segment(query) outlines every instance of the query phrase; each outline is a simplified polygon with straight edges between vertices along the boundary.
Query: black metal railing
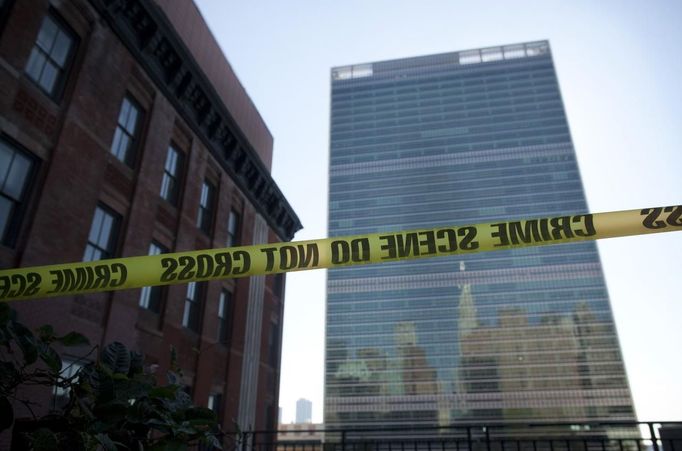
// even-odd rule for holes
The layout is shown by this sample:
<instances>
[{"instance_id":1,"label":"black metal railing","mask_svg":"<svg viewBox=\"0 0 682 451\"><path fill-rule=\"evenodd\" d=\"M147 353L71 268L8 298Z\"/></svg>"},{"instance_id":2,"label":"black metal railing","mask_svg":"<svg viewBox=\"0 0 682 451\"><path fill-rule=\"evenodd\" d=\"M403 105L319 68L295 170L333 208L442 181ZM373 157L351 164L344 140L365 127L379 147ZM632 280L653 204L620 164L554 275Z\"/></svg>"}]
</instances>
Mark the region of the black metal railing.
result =
<instances>
[{"instance_id":1,"label":"black metal railing","mask_svg":"<svg viewBox=\"0 0 682 451\"><path fill-rule=\"evenodd\" d=\"M222 434L223 449L230 451L682 451L682 422L667 421L663 422L621 422L497 424L469 424L434 427L400 427L337 429L288 429L277 431L252 431L235 434Z\"/></svg>"}]
</instances>

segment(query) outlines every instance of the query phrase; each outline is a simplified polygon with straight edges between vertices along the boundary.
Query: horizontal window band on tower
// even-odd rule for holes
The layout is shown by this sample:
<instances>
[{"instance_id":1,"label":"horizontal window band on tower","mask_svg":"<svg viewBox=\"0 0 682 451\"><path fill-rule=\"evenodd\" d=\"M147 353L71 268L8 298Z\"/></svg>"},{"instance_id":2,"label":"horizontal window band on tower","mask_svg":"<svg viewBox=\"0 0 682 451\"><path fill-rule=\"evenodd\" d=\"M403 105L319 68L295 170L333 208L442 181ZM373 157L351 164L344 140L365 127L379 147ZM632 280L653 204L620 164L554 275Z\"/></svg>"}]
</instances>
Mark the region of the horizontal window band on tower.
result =
<instances>
[{"instance_id":1,"label":"horizontal window band on tower","mask_svg":"<svg viewBox=\"0 0 682 451\"><path fill-rule=\"evenodd\" d=\"M499 112L493 113L488 109L482 109L480 114L434 114L428 126L406 124L404 120L390 119L365 121L351 124L332 130L331 136L336 141L348 141L377 136L386 137L398 135L408 138L414 133L423 138L431 138L453 136L471 133L472 131L487 132L508 128L512 128L516 125L527 125L528 120L542 121L553 120L551 121L565 120L565 116L557 104L557 108L550 108L546 111L538 111L534 109L527 112L520 112L518 107L508 107ZM419 116L424 120L424 115Z\"/></svg>"},{"instance_id":2,"label":"horizontal window band on tower","mask_svg":"<svg viewBox=\"0 0 682 451\"><path fill-rule=\"evenodd\" d=\"M479 123L485 121L489 124L493 119L508 118L510 112L537 112L540 106L546 106L549 112L561 113L561 103L558 94L558 88L556 84L543 87L524 88L506 96L502 100L494 98L494 92L488 92L484 95L475 96L451 93L451 95L439 96L438 100L422 100L416 97L401 99L398 104L390 99L386 99L387 106L382 106L381 102L376 101L360 107L356 106L337 110L332 112L333 119L338 119L338 122L332 130L334 138L344 138L338 134L341 126L349 127L352 123L354 131L364 130L369 131L370 118L376 121L383 120L388 122L415 115L424 116L434 119L456 119L462 121L462 126ZM446 101L457 101L456 105L448 105Z\"/></svg>"}]
</instances>

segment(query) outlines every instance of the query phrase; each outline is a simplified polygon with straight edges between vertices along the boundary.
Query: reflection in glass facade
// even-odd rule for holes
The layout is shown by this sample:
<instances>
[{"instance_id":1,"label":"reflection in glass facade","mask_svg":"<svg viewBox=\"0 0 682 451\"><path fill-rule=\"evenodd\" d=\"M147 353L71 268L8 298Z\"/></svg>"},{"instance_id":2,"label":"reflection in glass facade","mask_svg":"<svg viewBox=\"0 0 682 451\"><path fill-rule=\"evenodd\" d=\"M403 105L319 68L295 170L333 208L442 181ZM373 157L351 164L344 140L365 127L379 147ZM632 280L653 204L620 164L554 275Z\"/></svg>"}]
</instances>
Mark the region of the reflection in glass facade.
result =
<instances>
[{"instance_id":1,"label":"reflection in glass facade","mask_svg":"<svg viewBox=\"0 0 682 451\"><path fill-rule=\"evenodd\" d=\"M557 421L598 419L635 420L633 407L597 249L593 242L335 269L328 272L325 380L325 427L375 426L536 420ZM588 212L548 42L547 41L335 68L332 72L329 235L334 236Z\"/></svg>"}]
</instances>

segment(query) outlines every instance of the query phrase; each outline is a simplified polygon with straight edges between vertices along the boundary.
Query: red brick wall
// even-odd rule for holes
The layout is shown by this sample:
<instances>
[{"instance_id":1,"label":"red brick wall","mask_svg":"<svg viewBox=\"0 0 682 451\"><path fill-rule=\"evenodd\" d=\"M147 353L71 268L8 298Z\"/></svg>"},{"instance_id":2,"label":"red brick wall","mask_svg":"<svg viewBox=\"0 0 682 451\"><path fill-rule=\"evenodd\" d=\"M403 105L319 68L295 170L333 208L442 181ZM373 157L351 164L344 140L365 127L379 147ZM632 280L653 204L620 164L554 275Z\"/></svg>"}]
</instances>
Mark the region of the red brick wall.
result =
<instances>
[{"instance_id":1,"label":"red brick wall","mask_svg":"<svg viewBox=\"0 0 682 451\"><path fill-rule=\"evenodd\" d=\"M265 123L244 88L238 80L234 71L225 57L197 7L192 0L154 0L164 12L190 50L223 101L267 168L271 170L272 158L273 138Z\"/></svg>"},{"instance_id":2,"label":"red brick wall","mask_svg":"<svg viewBox=\"0 0 682 451\"><path fill-rule=\"evenodd\" d=\"M169 103L87 1L56 2L56 9L79 36L80 42L62 99L57 102L41 92L23 72L48 4L45 0L23 0L14 2L0 38L0 130L41 161L39 171L30 188L28 206L15 247L0 246L0 268L77 261L82 259L95 207L101 201L122 216L118 256L146 255L152 238L173 251L223 246L226 240L228 215L232 207L242 212L242 244L250 244L256 211ZM169 286L160 315L138 307L140 290L27 301L14 304L22 320L33 327L51 322L59 333L75 329L88 335L93 344L103 344L116 340L145 353L149 362L158 362L160 375L169 367L170 347L175 346L188 383L192 384L195 404L205 405L211 391L223 391L223 428L233 429L232 419L237 417L249 284L249 278L208 283L200 335L181 326L186 285ZM146 111L135 169L124 165L111 154L110 148L122 99L130 92ZM268 374L278 376L279 368L268 367L268 337L272 315L282 322L282 301L272 295L270 276L265 301L256 429L266 427L265 403L277 405L278 384L267 384ZM171 140L185 153L186 169L181 199L176 209L159 197L164 160ZM196 227L200 189L205 176L215 182L219 192L213 237L209 238ZM232 337L228 346L217 343L219 294L224 287L234 293L231 307ZM259 136L252 144L269 159L273 139L262 136L264 126L246 103L237 102L236 116L250 117L248 137ZM277 241L275 234L270 232L270 241Z\"/></svg>"}]
</instances>

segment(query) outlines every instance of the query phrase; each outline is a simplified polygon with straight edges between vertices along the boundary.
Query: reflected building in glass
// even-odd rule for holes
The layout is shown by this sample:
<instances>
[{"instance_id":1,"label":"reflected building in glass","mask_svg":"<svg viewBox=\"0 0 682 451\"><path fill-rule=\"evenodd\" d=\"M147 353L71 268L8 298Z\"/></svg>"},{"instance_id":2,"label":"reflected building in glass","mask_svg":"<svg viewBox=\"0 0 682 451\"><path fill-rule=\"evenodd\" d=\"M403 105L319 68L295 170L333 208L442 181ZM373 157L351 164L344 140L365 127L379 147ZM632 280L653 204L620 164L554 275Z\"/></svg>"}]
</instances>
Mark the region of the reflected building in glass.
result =
<instances>
[{"instance_id":1,"label":"reflected building in glass","mask_svg":"<svg viewBox=\"0 0 682 451\"><path fill-rule=\"evenodd\" d=\"M594 242L579 243L335 269L328 271L325 378L325 427L462 424L466 422L535 421L636 420L597 248ZM334 68L331 73L331 108L329 236L337 236L587 212L586 202L548 42L530 43Z\"/></svg>"}]
</instances>

